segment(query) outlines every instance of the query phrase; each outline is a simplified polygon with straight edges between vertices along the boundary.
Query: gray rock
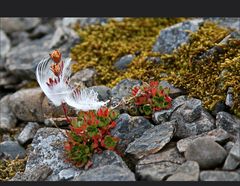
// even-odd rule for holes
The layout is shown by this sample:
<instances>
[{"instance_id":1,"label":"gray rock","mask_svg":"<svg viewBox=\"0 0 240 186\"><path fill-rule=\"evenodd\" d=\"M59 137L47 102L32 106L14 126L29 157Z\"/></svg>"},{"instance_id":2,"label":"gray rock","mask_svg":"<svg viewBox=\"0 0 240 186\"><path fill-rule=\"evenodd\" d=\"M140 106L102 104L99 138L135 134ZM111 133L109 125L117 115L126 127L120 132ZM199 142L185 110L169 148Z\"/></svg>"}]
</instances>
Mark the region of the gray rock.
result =
<instances>
[{"instance_id":1,"label":"gray rock","mask_svg":"<svg viewBox=\"0 0 240 186\"><path fill-rule=\"evenodd\" d=\"M141 137L136 139L128 145L127 149L126 149L125 153L130 156L134 159L140 159L148 155L153 154L157 152L163 148L169 142L173 136L175 128L175 121L170 121L172 122L167 122L163 124L155 126L154 127L149 129L145 132L143 133Z\"/></svg>"},{"instance_id":2,"label":"gray rock","mask_svg":"<svg viewBox=\"0 0 240 186\"><path fill-rule=\"evenodd\" d=\"M224 145L224 149L229 153L233 146L234 146L234 142L230 141L228 142Z\"/></svg>"},{"instance_id":3,"label":"gray rock","mask_svg":"<svg viewBox=\"0 0 240 186\"><path fill-rule=\"evenodd\" d=\"M58 175L59 176L59 180L62 180L60 181L65 180L69 180L73 178L74 178L75 174L76 171L74 169L70 168L62 170L61 170Z\"/></svg>"},{"instance_id":4,"label":"gray rock","mask_svg":"<svg viewBox=\"0 0 240 186\"><path fill-rule=\"evenodd\" d=\"M52 171L52 174L46 179L49 181L56 181L60 180L58 175L61 171L70 168L74 169L76 174L79 174L82 170L77 168L71 164L65 161L64 152L64 142L67 138L62 134L65 132L63 129L61 133L59 129L49 128L42 128L37 131L36 135L35 135L31 145L31 149L27 162L25 172L30 171L35 167L40 167L38 166L44 165L48 166Z\"/></svg>"},{"instance_id":5,"label":"gray rock","mask_svg":"<svg viewBox=\"0 0 240 186\"><path fill-rule=\"evenodd\" d=\"M198 162L199 165L201 169L207 169L214 168L222 164L225 159L227 155L227 153L224 148L219 145L219 144L215 142L211 139L203 137L195 139L192 143L191 142L188 146L184 154L186 159Z\"/></svg>"},{"instance_id":6,"label":"gray rock","mask_svg":"<svg viewBox=\"0 0 240 186\"><path fill-rule=\"evenodd\" d=\"M165 29L161 30L156 42L154 46L153 45L153 50L154 52L167 53L172 53L174 49L175 49L182 44L188 42L189 38L189 32L185 31L188 30L189 30L193 32L197 31L201 23L203 23L203 19L192 19L194 20L190 20L180 23L174 25Z\"/></svg>"},{"instance_id":7,"label":"gray rock","mask_svg":"<svg viewBox=\"0 0 240 186\"><path fill-rule=\"evenodd\" d=\"M240 163L240 141L238 140L237 140L231 149L225 161L223 168L225 170L233 170L237 168Z\"/></svg>"},{"instance_id":8,"label":"gray rock","mask_svg":"<svg viewBox=\"0 0 240 186\"><path fill-rule=\"evenodd\" d=\"M53 32L54 28L49 24L44 24L46 25L41 24L40 26L39 24L29 36L31 39L40 38L48 34Z\"/></svg>"},{"instance_id":9,"label":"gray rock","mask_svg":"<svg viewBox=\"0 0 240 186\"><path fill-rule=\"evenodd\" d=\"M9 101L11 109L18 119L20 119L24 121L40 121L40 122L44 120L42 109L42 103L44 96L41 89L39 88L33 88L29 89L26 89L20 90L16 92L10 96Z\"/></svg>"},{"instance_id":10,"label":"gray rock","mask_svg":"<svg viewBox=\"0 0 240 186\"><path fill-rule=\"evenodd\" d=\"M186 162L182 164L182 165L178 167L175 173L169 177L168 177L167 181L198 181L199 177L200 169L198 163L194 161L186 161Z\"/></svg>"},{"instance_id":11,"label":"gray rock","mask_svg":"<svg viewBox=\"0 0 240 186\"><path fill-rule=\"evenodd\" d=\"M40 24L41 20L40 18L1 18L1 25L3 30L7 33L11 33L15 31L21 31L33 29L35 27L39 24Z\"/></svg>"},{"instance_id":12,"label":"gray rock","mask_svg":"<svg viewBox=\"0 0 240 186\"><path fill-rule=\"evenodd\" d=\"M233 94L233 87L229 87L228 89L226 98L225 103L227 106L232 107L234 103Z\"/></svg>"},{"instance_id":13,"label":"gray rock","mask_svg":"<svg viewBox=\"0 0 240 186\"><path fill-rule=\"evenodd\" d=\"M18 32L12 32L10 36L11 36L11 42L12 46L16 46L19 45L19 44L27 41L30 42L30 40L29 36L30 36L28 32L24 31L19 31L21 32L16 31Z\"/></svg>"},{"instance_id":14,"label":"gray rock","mask_svg":"<svg viewBox=\"0 0 240 186\"><path fill-rule=\"evenodd\" d=\"M98 85L100 86L93 86L88 88L90 91L91 89L98 93L98 99L101 101L105 101L110 100L111 96L112 96L111 93L111 89L109 87L102 85Z\"/></svg>"},{"instance_id":15,"label":"gray rock","mask_svg":"<svg viewBox=\"0 0 240 186\"><path fill-rule=\"evenodd\" d=\"M83 27L93 24L102 24L106 23L108 18L104 18L96 17L97 18L91 17L66 17L62 19L62 25L65 26L72 27L76 25L77 24L78 24L82 27Z\"/></svg>"},{"instance_id":16,"label":"gray rock","mask_svg":"<svg viewBox=\"0 0 240 186\"><path fill-rule=\"evenodd\" d=\"M226 102L220 101L219 101L214 105L213 109L212 114L215 118L217 114L218 113L223 111L227 112L229 109L225 103Z\"/></svg>"},{"instance_id":17,"label":"gray rock","mask_svg":"<svg viewBox=\"0 0 240 186\"><path fill-rule=\"evenodd\" d=\"M172 100L172 105L170 109L160 111L156 112L153 113L152 118L154 122L154 124L156 124L157 125L170 120L170 117L173 112L179 107L184 104L187 100L187 97L185 96L180 96Z\"/></svg>"},{"instance_id":18,"label":"gray rock","mask_svg":"<svg viewBox=\"0 0 240 186\"><path fill-rule=\"evenodd\" d=\"M38 40L24 42L12 48L10 52L8 53L6 61L5 68L12 73L12 74L20 79L35 79L35 69L37 65L44 57L48 57L49 55L49 41L51 37L52 36L48 35L47 36Z\"/></svg>"},{"instance_id":19,"label":"gray rock","mask_svg":"<svg viewBox=\"0 0 240 186\"><path fill-rule=\"evenodd\" d=\"M10 105L11 107L9 99L11 97L8 95L4 96L0 101L0 129L10 129L15 127L17 122L16 116L15 115L12 111Z\"/></svg>"},{"instance_id":20,"label":"gray rock","mask_svg":"<svg viewBox=\"0 0 240 186\"><path fill-rule=\"evenodd\" d=\"M22 173L23 172L19 173L21 172L16 173L16 175L9 181L45 181L46 179L52 172L51 168L45 165L40 165L42 166L38 166L34 167L30 170L26 171Z\"/></svg>"},{"instance_id":21,"label":"gray rock","mask_svg":"<svg viewBox=\"0 0 240 186\"><path fill-rule=\"evenodd\" d=\"M177 147L180 153L181 152L185 152L189 144L193 142L193 140L197 139L198 138L203 137L211 139L216 142L220 144L222 144L226 142L230 137L230 136L225 130L221 129L214 129L214 130L194 136L190 136L190 137L182 139L177 142Z\"/></svg>"},{"instance_id":22,"label":"gray rock","mask_svg":"<svg viewBox=\"0 0 240 186\"><path fill-rule=\"evenodd\" d=\"M220 25L221 26L227 27L228 28L235 29L239 31L240 31L240 18L236 17L215 17L213 18L207 18L207 20L214 22Z\"/></svg>"},{"instance_id":23,"label":"gray rock","mask_svg":"<svg viewBox=\"0 0 240 186\"><path fill-rule=\"evenodd\" d=\"M132 91L133 86L139 86L141 85L141 81L137 80L127 79L123 79L125 80L120 81L116 86L112 88L112 96L113 96L112 100L112 104L115 105L124 97L130 96L132 94L131 89Z\"/></svg>"},{"instance_id":24,"label":"gray rock","mask_svg":"<svg viewBox=\"0 0 240 186\"><path fill-rule=\"evenodd\" d=\"M175 137L180 138L185 138L193 135L197 135L202 133L207 132L214 129L215 127L215 123L214 118L205 110L203 108L199 115L197 114L200 112L194 112L194 109L191 110L191 109L186 110L186 104L183 105L178 108L178 109L173 112L170 118L170 120L176 120L177 122L177 129L175 135ZM191 121L191 120L195 118L196 119L192 122L185 121L187 120ZM200 108L198 107L197 106L195 111L197 111Z\"/></svg>"},{"instance_id":25,"label":"gray rock","mask_svg":"<svg viewBox=\"0 0 240 186\"><path fill-rule=\"evenodd\" d=\"M180 165L180 164L175 163L168 161L160 161L162 162L157 162L149 164L141 165L137 165L136 168L136 173L137 177L141 180L154 181L160 181L164 180L169 176L175 173L175 172Z\"/></svg>"},{"instance_id":26,"label":"gray rock","mask_svg":"<svg viewBox=\"0 0 240 186\"><path fill-rule=\"evenodd\" d=\"M122 57L118 60L115 62L114 67L118 70L122 70L126 69L129 64L131 63L134 58L134 55L128 54L130 55L126 55Z\"/></svg>"},{"instance_id":27,"label":"gray rock","mask_svg":"<svg viewBox=\"0 0 240 186\"><path fill-rule=\"evenodd\" d=\"M174 87L174 85L169 83L166 81L162 80L161 82L160 80L159 86L162 86L164 88L169 88L170 92L169 91L169 95L171 98L175 98L181 95L185 94L185 92L181 89Z\"/></svg>"},{"instance_id":28,"label":"gray rock","mask_svg":"<svg viewBox=\"0 0 240 186\"><path fill-rule=\"evenodd\" d=\"M122 113L116 121L116 126L115 128L111 130L111 134L114 136L119 138L120 140L117 145L117 150L123 153L126 149L128 144L135 140L137 138L141 137L144 132L148 129L153 127L153 125L145 118L141 116L132 117L129 115L125 113L123 115Z\"/></svg>"},{"instance_id":29,"label":"gray rock","mask_svg":"<svg viewBox=\"0 0 240 186\"><path fill-rule=\"evenodd\" d=\"M0 30L0 47L1 45L0 56L2 58L4 58L9 51L11 47L11 44L9 39L3 30Z\"/></svg>"},{"instance_id":30,"label":"gray rock","mask_svg":"<svg viewBox=\"0 0 240 186\"><path fill-rule=\"evenodd\" d=\"M96 75L96 71L93 69L88 68L84 69L74 74L71 78L70 83L75 84L75 83L79 83L80 81L83 82L86 87L90 87L95 85Z\"/></svg>"},{"instance_id":31,"label":"gray rock","mask_svg":"<svg viewBox=\"0 0 240 186\"><path fill-rule=\"evenodd\" d=\"M132 173L129 169L118 167L120 166L109 165L105 165L105 166L94 168L84 172L80 175L79 176L74 178L74 181L136 181L134 173Z\"/></svg>"},{"instance_id":32,"label":"gray rock","mask_svg":"<svg viewBox=\"0 0 240 186\"><path fill-rule=\"evenodd\" d=\"M239 173L235 172L221 171L201 171L200 174L200 181L240 181L240 177Z\"/></svg>"},{"instance_id":33,"label":"gray rock","mask_svg":"<svg viewBox=\"0 0 240 186\"><path fill-rule=\"evenodd\" d=\"M231 134L236 138L237 136L240 132L240 119L237 118L237 117L226 112L219 112L216 117L216 126L220 128L222 128Z\"/></svg>"},{"instance_id":34,"label":"gray rock","mask_svg":"<svg viewBox=\"0 0 240 186\"><path fill-rule=\"evenodd\" d=\"M12 141L5 141L1 143L0 144L0 154L4 154L4 158L16 159L14 158L18 157L20 159L24 158L26 156L26 152L25 149L16 142Z\"/></svg>"},{"instance_id":35,"label":"gray rock","mask_svg":"<svg viewBox=\"0 0 240 186\"><path fill-rule=\"evenodd\" d=\"M4 88L10 85L15 85L20 82L19 81L19 80L11 74L10 73L3 70L1 71L0 69L0 87L4 87Z\"/></svg>"},{"instance_id":36,"label":"gray rock","mask_svg":"<svg viewBox=\"0 0 240 186\"><path fill-rule=\"evenodd\" d=\"M40 127L38 123L34 122L28 122L28 123L19 135L17 139L19 143L23 145L24 144L28 142L33 139L34 136L37 131Z\"/></svg>"}]
</instances>

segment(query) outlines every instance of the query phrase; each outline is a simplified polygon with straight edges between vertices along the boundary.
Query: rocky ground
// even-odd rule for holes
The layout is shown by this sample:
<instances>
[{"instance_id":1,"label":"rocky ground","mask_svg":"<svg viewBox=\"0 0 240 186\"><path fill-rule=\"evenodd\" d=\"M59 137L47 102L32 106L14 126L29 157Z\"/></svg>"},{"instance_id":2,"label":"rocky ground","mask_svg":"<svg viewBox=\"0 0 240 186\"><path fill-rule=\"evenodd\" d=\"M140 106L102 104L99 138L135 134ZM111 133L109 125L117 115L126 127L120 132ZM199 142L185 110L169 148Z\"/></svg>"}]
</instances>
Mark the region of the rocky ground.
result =
<instances>
[{"instance_id":1,"label":"rocky ground","mask_svg":"<svg viewBox=\"0 0 240 186\"><path fill-rule=\"evenodd\" d=\"M39 61L55 49L60 49L63 55L67 57L73 45L81 40L71 27L78 22L82 27L92 24L104 24L108 21L105 18L1 18L0 43L1 41L0 76L0 180L21 181L60 181L64 180L75 181L136 181L140 180L169 181L240 181L240 118L227 111L226 106L231 105L231 95L227 96L225 104L221 105L211 112L203 108L201 100L189 97L185 92L164 81L160 84L170 87L170 95L173 99L171 109L153 113L152 118L147 119L142 116L132 116L123 109L117 121L117 126L110 133L120 138L117 149L125 156L121 157L112 151L105 151L101 154L95 154L93 158L93 166L87 170L77 168L64 160L63 153L63 143L66 137L53 125L57 124L63 131L67 129L67 124L64 120L58 119L63 113L61 108L57 108L52 105L38 86L35 80L35 68ZM182 44L188 41L188 35L185 30L197 31L199 25L207 19L215 22L222 26L234 29L239 35L240 29L240 18L198 18L166 28L159 37L153 47L155 51L170 53ZM110 100L115 104L124 97L130 95L132 86L140 84L140 80L124 79L112 88L103 85L95 86L96 72L91 69L85 69L73 75L72 83L82 84L98 92L100 100ZM131 60L131 56L127 55L116 62L116 68L123 69ZM17 166L17 160L22 161L23 166ZM118 21L122 21L122 18L114 18Z\"/></svg>"}]
</instances>

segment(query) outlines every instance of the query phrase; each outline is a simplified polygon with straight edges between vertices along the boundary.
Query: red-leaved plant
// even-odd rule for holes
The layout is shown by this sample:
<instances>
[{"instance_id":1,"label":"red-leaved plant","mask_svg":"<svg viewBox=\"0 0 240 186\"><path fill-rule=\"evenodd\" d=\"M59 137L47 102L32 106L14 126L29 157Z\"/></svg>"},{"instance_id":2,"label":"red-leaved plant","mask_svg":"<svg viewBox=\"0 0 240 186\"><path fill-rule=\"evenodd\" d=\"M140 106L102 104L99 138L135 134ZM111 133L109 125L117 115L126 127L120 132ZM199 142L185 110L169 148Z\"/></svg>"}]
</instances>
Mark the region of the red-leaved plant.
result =
<instances>
[{"instance_id":1,"label":"red-leaved plant","mask_svg":"<svg viewBox=\"0 0 240 186\"><path fill-rule=\"evenodd\" d=\"M118 113L106 107L102 107L97 111L88 111L86 112L80 111L77 118L72 119L70 127L70 131L66 132L68 137L64 147L66 153L67 159L75 165L79 167L83 167L87 168L92 165L91 158L94 153L99 153L106 149L110 150L114 150L116 145L118 141L118 138L111 136L110 130L116 126L116 122L114 120L118 117Z\"/></svg>"},{"instance_id":2,"label":"red-leaved plant","mask_svg":"<svg viewBox=\"0 0 240 186\"><path fill-rule=\"evenodd\" d=\"M145 83L141 86L134 86L132 90L132 95L133 97L132 102L134 106L140 114L147 116L151 115L154 111L159 111L164 109L168 109L171 107L171 103L172 99L171 98L168 94L169 94L169 90L168 88L164 88L160 86L158 81L151 81L149 84Z\"/></svg>"}]
</instances>

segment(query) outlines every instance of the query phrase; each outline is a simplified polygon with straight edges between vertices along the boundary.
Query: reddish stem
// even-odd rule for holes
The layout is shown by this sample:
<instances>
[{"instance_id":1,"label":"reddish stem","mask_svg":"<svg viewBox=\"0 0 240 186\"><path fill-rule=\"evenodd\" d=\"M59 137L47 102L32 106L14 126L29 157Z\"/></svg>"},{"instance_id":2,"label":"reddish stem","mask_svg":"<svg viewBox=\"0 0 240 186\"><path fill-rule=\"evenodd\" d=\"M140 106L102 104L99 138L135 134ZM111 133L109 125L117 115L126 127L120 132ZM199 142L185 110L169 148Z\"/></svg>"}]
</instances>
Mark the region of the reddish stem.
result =
<instances>
[{"instance_id":1,"label":"reddish stem","mask_svg":"<svg viewBox=\"0 0 240 186\"><path fill-rule=\"evenodd\" d=\"M66 103L62 103L62 107L64 112L65 118L66 116L66 120L69 124L71 121L67 115L67 110Z\"/></svg>"}]
</instances>

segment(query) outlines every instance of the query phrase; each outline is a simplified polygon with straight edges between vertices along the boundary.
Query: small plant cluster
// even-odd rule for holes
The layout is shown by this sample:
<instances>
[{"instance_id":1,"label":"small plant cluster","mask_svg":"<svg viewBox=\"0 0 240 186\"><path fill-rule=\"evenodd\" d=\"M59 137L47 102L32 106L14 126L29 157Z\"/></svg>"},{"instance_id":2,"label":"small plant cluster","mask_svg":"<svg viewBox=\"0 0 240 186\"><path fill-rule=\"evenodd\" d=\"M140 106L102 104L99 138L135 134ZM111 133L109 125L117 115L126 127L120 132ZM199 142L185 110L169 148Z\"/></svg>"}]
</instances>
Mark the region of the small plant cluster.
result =
<instances>
[{"instance_id":1,"label":"small plant cluster","mask_svg":"<svg viewBox=\"0 0 240 186\"><path fill-rule=\"evenodd\" d=\"M68 160L74 164L79 167L83 167L87 168L92 165L91 158L94 153L101 153L104 149L113 150L118 142L118 138L114 137L110 134L110 129L115 128L116 124L114 120L118 117L118 113L106 107L102 107L97 111L89 111L85 112L81 111L78 114L77 118L72 119L70 128L71 130L67 133L68 139L65 144L65 149Z\"/></svg>"},{"instance_id":2,"label":"small plant cluster","mask_svg":"<svg viewBox=\"0 0 240 186\"><path fill-rule=\"evenodd\" d=\"M171 103L172 99L171 98L168 94L169 94L169 88L164 88L160 86L158 81L151 81L149 84L145 83L141 86L137 86L133 87L132 92L133 97L132 101L133 105L137 108L137 112L138 112L143 115L147 116L151 115L154 111L159 111L164 109L168 109L171 107Z\"/></svg>"}]
</instances>

